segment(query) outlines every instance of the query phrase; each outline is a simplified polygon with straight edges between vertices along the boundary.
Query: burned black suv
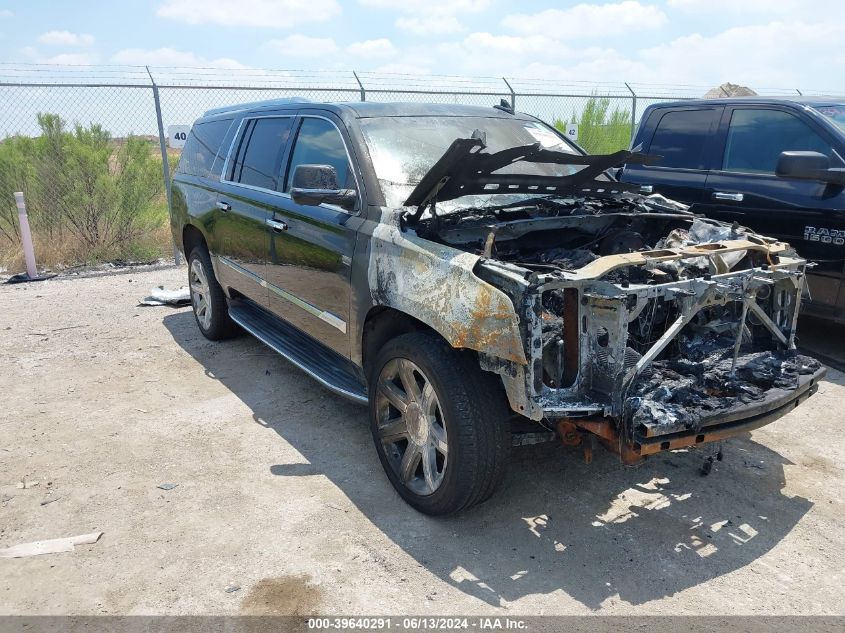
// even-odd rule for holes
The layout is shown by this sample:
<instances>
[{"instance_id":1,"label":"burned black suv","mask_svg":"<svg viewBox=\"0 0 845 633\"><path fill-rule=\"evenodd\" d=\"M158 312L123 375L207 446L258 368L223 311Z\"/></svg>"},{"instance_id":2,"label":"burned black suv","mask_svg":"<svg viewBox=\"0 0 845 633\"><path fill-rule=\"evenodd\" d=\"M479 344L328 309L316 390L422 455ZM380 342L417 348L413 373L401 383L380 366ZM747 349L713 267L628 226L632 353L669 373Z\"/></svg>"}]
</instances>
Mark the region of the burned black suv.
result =
<instances>
[{"instance_id":1,"label":"burned black suv","mask_svg":"<svg viewBox=\"0 0 845 633\"><path fill-rule=\"evenodd\" d=\"M795 353L795 326L805 280L805 262L785 244L740 227L695 216L685 206L659 196L644 196L606 174L612 166L650 161L650 156L624 151L608 156L587 156L544 122L505 107L489 108L413 104L323 104L296 100L249 104L208 111L193 127L173 181L172 229L188 260L193 309L202 334L215 341L245 329L332 390L368 406L374 443L389 480L405 500L422 512L445 515L488 499L504 475L511 445L555 433L567 444L584 446L586 457L599 442L631 464L653 453L721 439L775 420L815 391L823 370L816 361Z\"/></svg>"}]
</instances>

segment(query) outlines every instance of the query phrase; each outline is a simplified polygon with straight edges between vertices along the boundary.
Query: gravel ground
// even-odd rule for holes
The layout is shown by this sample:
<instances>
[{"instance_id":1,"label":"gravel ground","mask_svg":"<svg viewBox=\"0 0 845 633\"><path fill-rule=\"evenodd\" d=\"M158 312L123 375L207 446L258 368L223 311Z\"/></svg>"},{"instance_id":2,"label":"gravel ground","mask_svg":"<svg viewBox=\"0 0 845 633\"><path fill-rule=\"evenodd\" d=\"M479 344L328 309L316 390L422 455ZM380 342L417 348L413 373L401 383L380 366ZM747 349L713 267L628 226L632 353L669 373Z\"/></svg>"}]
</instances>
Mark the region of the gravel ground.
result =
<instances>
[{"instance_id":1,"label":"gravel ground","mask_svg":"<svg viewBox=\"0 0 845 633\"><path fill-rule=\"evenodd\" d=\"M364 409L337 398L250 337L214 344L200 336L189 309L135 307L152 286L179 287L186 276L183 268L0 287L0 547L103 530L101 541L71 552L0 561L0 614L531 614L844 614L842 596L845 537L843 530L845 375L831 370L815 397L772 425L729 441L709 477L699 476L699 466L713 448L662 455L633 470L601 450L587 467L576 450L552 444L518 448L504 486L490 501L454 518L432 520L403 504L383 474L371 442ZM178 484L168 492L157 487L164 482Z\"/></svg>"}]
</instances>

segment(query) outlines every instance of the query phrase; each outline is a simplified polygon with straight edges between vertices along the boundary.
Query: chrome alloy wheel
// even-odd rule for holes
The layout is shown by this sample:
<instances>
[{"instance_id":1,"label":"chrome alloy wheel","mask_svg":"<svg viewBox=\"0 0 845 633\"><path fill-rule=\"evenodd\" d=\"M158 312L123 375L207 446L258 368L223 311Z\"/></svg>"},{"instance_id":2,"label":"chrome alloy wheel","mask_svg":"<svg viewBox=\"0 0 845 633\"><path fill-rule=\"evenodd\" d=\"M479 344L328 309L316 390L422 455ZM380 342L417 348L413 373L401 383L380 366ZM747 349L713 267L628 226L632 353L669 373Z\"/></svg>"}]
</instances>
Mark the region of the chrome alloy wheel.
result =
<instances>
[{"instance_id":1,"label":"chrome alloy wheel","mask_svg":"<svg viewBox=\"0 0 845 633\"><path fill-rule=\"evenodd\" d=\"M394 358L385 364L378 378L375 404L378 418L377 432L391 467L401 483L414 493L420 495L429 495L435 492L443 481L448 459L448 440L441 407L432 383L417 365L405 358Z\"/></svg>"},{"instance_id":2,"label":"chrome alloy wheel","mask_svg":"<svg viewBox=\"0 0 845 633\"><path fill-rule=\"evenodd\" d=\"M196 317L204 331L210 329L212 318L212 309L209 292L209 284L207 275L199 258L195 258L191 263L189 277L190 292L192 304Z\"/></svg>"}]
</instances>

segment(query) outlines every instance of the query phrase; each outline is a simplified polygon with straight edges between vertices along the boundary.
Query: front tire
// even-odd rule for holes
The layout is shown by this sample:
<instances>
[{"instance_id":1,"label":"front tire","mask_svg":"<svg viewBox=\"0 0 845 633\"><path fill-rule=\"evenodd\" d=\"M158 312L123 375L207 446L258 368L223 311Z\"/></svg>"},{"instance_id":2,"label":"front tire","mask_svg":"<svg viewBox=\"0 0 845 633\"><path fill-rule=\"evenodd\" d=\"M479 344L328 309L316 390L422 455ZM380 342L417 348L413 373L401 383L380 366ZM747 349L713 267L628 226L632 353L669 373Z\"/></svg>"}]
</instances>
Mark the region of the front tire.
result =
<instances>
[{"instance_id":1,"label":"front tire","mask_svg":"<svg viewBox=\"0 0 845 633\"><path fill-rule=\"evenodd\" d=\"M191 302L195 318L198 326L203 335L210 340L222 340L236 335L238 330L237 326L230 318L228 312L228 305L222 288L216 279L208 251L204 246L196 246L188 256L188 273Z\"/></svg>"},{"instance_id":2,"label":"front tire","mask_svg":"<svg viewBox=\"0 0 845 633\"><path fill-rule=\"evenodd\" d=\"M391 483L404 500L421 512L432 515L451 514L468 508L489 498L503 478L509 458L511 440L508 419L510 414L503 390L494 375L481 371L471 353L454 350L444 340L432 333L420 332L399 336L384 345L374 362L369 391L371 429L380 460Z\"/></svg>"}]
</instances>

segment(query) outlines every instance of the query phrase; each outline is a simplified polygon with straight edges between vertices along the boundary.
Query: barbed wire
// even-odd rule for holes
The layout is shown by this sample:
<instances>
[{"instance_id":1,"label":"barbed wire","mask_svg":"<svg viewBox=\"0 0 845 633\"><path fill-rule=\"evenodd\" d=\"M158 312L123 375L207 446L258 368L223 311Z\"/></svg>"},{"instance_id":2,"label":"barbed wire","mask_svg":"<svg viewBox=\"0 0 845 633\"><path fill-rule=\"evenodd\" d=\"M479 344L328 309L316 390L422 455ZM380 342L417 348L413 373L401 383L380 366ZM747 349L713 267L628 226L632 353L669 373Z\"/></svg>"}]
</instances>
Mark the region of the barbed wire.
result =
<instances>
[{"instance_id":1,"label":"barbed wire","mask_svg":"<svg viewBox=\"0 0 845 633\"><path fill-rule=\"evenodd\" d=\"M530 95L572 95L585 92L590 95L628 97L634 95L647 98L702 96L714 86L689 83L675 84L634 81L602 81L548 77L494 76L468 76L452 74L416 74L387 71L356 71L352 69L290 69L234 68L219 66L185 66L165 65L148 67L135 65L103 64L98 65L0 62L0 84L54 85L90 83L151 85L150 74L160 87L176 86L223 87L277 87L281 89L311 89L324 88L341 90L390 91L480 92L495 93L521 92ZM831 95L830 89L760 87L751 86L760 95Z\"/></svg>"}]
</instances>

